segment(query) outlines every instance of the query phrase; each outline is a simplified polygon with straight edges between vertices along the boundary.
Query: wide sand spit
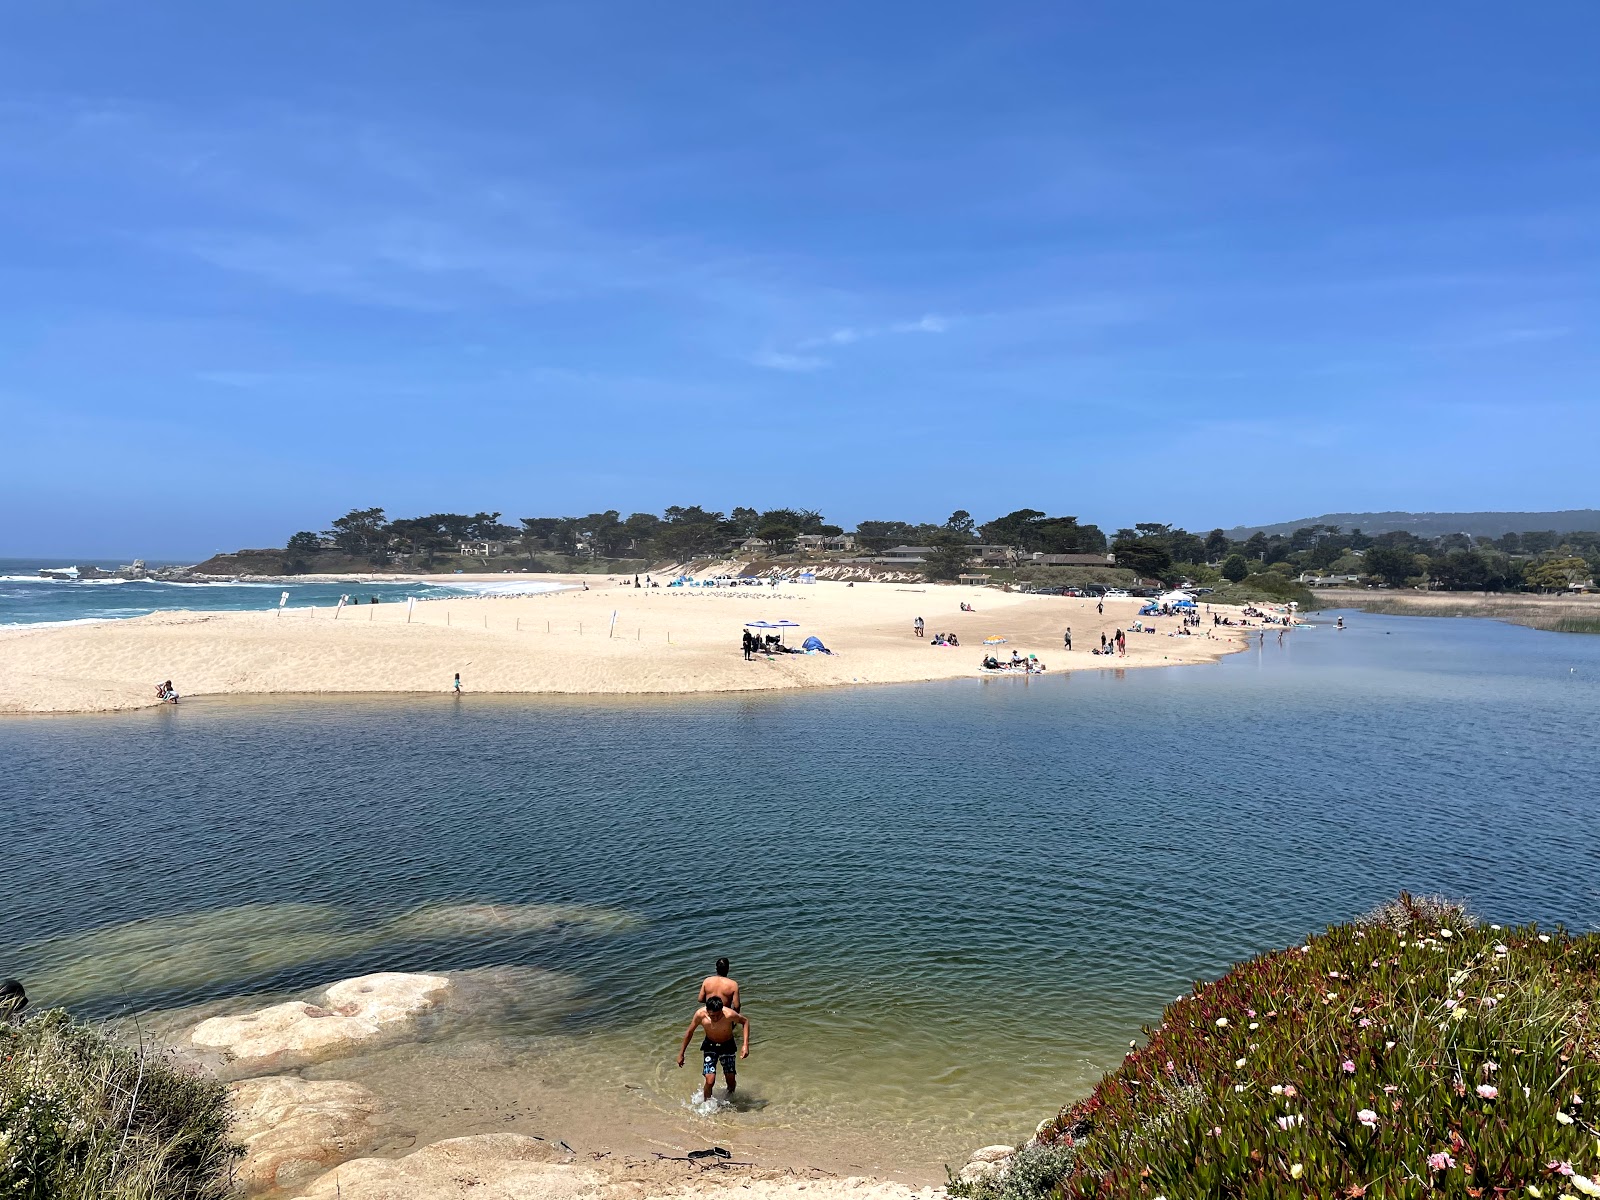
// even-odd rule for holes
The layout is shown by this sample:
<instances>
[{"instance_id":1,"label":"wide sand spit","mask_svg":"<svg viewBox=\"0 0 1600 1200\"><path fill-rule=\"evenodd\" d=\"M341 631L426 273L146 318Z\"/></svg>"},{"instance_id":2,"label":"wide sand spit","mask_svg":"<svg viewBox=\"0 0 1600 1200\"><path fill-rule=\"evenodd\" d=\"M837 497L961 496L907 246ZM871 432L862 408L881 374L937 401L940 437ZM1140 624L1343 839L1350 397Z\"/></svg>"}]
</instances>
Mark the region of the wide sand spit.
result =
<instances>
[{"instance_id":1,"label":"wide sand spit","mask_svg":"<svg viewBox=\"0 0 1600 1200\"><path fill-rule=\"evenodd\" d=\"M136 618L0 631L0 714L34 714L125 710L157 704L156 684L171 679L181 696L450 693L458 671L465 694L625 695L718 693L976 678L986 636L1005 637L996 654L1037 654L1050 671L1208 663L1241 646L1245 630L1206 623L1191 637L1166 636L1182 624L1177 618L1142 618L1157 634L1128 633L1126 658L1096 657L1100 634L1133 625L1141 600L1107 600L1101 616L1093 599L1030 595L968 586L825 582L737 588L639 588L621 579L539 576L529 581L566 584L563 589L530 595L467 597L260 612L163 612ZM784 636L790 647L815 634L833 653L742 658L742 627L754 621L793 621ZM438 577L432 582L508 582L504 575ZM957 634L959 648L934 647L939 632ZM1063 652L1063 632L1071 627L1075 650ZM927 638L912 636L916 617L924 619ZM997 686L1023 686L1023 680L995 679Z\"/></svg>"}]
</instances>

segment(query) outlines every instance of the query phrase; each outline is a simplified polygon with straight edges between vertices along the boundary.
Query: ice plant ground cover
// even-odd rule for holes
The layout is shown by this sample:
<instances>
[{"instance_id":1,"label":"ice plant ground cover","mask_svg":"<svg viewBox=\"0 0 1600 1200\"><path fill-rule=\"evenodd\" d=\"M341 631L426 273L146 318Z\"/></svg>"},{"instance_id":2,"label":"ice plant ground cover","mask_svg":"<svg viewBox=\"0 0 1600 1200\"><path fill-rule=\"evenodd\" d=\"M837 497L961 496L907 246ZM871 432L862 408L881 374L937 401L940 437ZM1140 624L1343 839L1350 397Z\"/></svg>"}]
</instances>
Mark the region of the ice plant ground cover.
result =
<instances>
[{"instance_id":1,"label":"ice plant ground cover","mask_svg":"<svg viewBox=\"0 0 1600 1200\"><path fill-rule=\"evenodd\" d=\"M60 1011L41 1014L18 1027L0 1023L0 1197L4 1200L222 1200L233 1192L232 1165L238 1151L229 1138L229 1115L224 1087L211 1078L175 1068L167 1057L142 1044L128 1044L72 1022Z\"/></svg>"},{"instance_id":2,"label":"ice plant ground cover","mask_svg":"<svg viewBox=\"0 0 1600 1200\"><path fill-rule=\"evenodd\" d=\"M1041 1126L1036 1142L1071 1150L1070 1163L1052 1189L1067 1197L1245 1197L1600 1196L1600 934L1476 924L1460 908L1402 897L1365 919L1335 927L1299 946L1254 958L1165 1008L1161 1022L1090 1095Z\"/></svg>"}]
</instances>

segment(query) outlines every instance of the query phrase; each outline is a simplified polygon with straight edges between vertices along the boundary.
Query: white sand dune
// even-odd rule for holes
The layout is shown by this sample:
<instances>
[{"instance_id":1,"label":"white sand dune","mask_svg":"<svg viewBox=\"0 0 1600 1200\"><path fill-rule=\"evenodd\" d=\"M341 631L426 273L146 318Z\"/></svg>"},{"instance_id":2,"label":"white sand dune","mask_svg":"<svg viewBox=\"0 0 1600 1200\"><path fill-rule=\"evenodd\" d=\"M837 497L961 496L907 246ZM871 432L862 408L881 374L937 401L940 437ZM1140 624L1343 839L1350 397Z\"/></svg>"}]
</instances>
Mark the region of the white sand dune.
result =
<instances>
[{"instance_id":1,"label":"white sand dune","mask_svg":"<svg viewBox=\"0 0 1600 1200\"><path fill-rule=\"evenodd\" d=\"M1139 600L1109 601L1100 617L1092 600L1010 594L988 589L934 585L821 583L772 589L643 589L589 580L589 588L518 597L465 597L418 602L410 616L402 603L314 609L238 613L163 612L140 618L35 630L20 626L0 633L0 714L126 710L156 703L155 684L171 678L181 696L448 692L458 670L466 693L657 694L751 691L976 677L986 635L1007 637L1004 652L1037 653L1052 671L1210 662L1239 645L1239 630L1217 638L1164 636L1178 621L1156 618L1161 635L1129 634L1126 659L1103 659L1088 652L1103 631L1132 624ZM739 637L745 621L796 620L789 645L816 634L835 654L742 659ZM959 648L934 648L930 640L937 631L957 633ZM1062 633L1070 625L1078 650L1062 653ZM928 640L912 637L912 621L925 619ZM995 686L1024 686L1020 680L995 680Z\"/></svg>"}]
</instances>

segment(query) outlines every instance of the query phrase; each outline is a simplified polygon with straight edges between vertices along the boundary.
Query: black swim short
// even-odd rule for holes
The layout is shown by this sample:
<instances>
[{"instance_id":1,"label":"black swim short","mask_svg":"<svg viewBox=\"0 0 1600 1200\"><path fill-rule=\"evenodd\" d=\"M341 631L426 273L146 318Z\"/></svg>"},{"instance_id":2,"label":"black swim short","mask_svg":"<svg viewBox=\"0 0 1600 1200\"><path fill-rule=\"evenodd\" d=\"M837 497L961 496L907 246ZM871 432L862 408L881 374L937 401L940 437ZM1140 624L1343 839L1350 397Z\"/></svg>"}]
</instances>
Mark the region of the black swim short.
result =
<instances>
[{"instance_id":1,"label":"black swim short","mask_svg":"<svg viewBox=\"0 0 1600 1200\"><path fill-rule=\"evenodd\" d=\"M703 1059L703 1074L710 1077L716 1073L719 1059L725 1077L736 1074L737 1049L734 1041L713 1042L708 1039L703 1041L701 1048Z\"/></svg>"}]
</instances>

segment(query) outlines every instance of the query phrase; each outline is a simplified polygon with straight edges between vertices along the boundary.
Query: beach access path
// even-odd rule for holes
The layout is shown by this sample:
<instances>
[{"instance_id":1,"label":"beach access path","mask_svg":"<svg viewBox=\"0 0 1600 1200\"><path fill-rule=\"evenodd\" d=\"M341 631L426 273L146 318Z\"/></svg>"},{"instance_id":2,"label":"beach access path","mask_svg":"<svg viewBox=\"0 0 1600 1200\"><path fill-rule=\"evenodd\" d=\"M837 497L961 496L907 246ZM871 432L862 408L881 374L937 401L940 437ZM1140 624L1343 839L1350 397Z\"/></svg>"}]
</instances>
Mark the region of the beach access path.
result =
<instances>
[{"instance_id":1,"label":"beach access path","mask_svg":"<svg viewBox=\"0 0 1600 1200\"><path fill-rule=\"evenodd\" d=\"M156 684L171 679L180 696L417 693L448 694L459 671L464 693L615 695L714 693L975 678L987 635L1006 638L997 654L1037 654L1051 671L1160 666L1214 661L1242 644L1244 629L1203 625L1193 637L1166 637L1182 623L1176 618L1143 618L1158 634L1129 633L1125 659L1095 656L1100 633L1132 626L1142 600L1109 600L1101 617L1093 600L931 584L820 583L736 588L644 588L587 576L519 577L569 587L533 595L456 597L423 601L244 612L169 611L131 619L0 631L0 715L126 710L156 704ZM785 633L791 647L816 634L834 653L743 658L739 642L745 622L796 621ZM507 575L438 577L437 582L508 582ZM940 632L957 634L958 648L932 646ZM1061 635L1070 625L1076 650L1064 654ZM925 620L926 639L913 637L916 617Z\"/></svg>"}]
</instances>

